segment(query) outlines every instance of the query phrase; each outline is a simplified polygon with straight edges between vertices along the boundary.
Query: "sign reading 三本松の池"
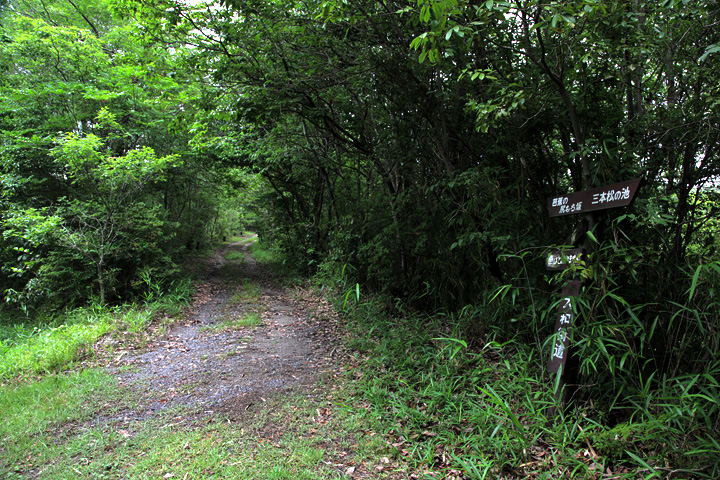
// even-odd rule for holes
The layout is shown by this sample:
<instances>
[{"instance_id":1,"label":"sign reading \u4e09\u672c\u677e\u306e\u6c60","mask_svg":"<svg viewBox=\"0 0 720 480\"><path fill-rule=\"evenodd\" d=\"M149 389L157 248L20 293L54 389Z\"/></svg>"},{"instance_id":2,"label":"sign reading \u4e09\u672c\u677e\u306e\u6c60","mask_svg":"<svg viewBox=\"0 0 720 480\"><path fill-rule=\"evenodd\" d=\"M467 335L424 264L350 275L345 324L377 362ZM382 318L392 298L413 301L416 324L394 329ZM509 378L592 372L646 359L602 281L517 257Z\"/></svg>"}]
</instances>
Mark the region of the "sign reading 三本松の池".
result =
<instances>
[{"instance_id":1,"label":"sign reading \u4e09\u672c\u677e\u306e\u6c60","mask_svg":"<svg viewBox=\"0 0 720 480\"><path fill-rule=\"evenodd\" d=\"M584 213L601 210L630 205L633 200L641 182L640 178L621 182L614 184L582 191L553 197L548 199L548 208L549 216L553 217Z\"/></svg>"},{"instance_id":2,"label":"sign reading \u4e09\u672c\u677e\u306e\u6c60","mask_svg":"<svg viewBox=\"0 0 720 480\"><path fill-rule=\"evenodd\" d=\"M563 288L561 293L562 297L558 309L558 314L555 326L555 337L550 360L548 366L549 371L555 373L562 367L564 372L565 365L568 355L567 351L570 343L570 329L572 328L574 317L574 311L572 305L572 297L578 297L581 286L581 281L577 280L571 280Z\"/></svg>"}]
</instances>

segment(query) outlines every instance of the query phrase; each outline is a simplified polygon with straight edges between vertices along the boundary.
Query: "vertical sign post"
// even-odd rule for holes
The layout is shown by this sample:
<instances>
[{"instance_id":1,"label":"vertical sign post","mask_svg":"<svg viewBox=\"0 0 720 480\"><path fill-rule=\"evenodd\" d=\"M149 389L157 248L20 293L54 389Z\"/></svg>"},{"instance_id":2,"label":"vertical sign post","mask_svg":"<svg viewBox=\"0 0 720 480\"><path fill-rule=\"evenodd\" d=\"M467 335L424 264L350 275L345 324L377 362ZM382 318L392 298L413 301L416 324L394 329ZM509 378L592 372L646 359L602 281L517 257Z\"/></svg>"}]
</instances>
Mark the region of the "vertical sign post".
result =
<instances>
[{"instance_id":1,"label":"vertical sign post","mask_svg":"<svg viewBox=\"0 0 720 480\"><path fill-rule=\"evenodd\" d=\"M580 294L581 284L581 280L569 280L562 290L555 327L555 341L553 345L551 357L548 366L548 370L553 373L558 372L561 368L564 373L568 354L568 350L570 342L570 335L574 322L574 312L572 304L572 298L576 297Z\"/></svg>"},{"instance_id":2,"label":"vertical sign post","mask_svg":"<svg viewBox=\"0 0 720 480\"><path fill-rule=\"evenodd\" d=\"M580 214L630 205L633 201L641 183L641 179L634 179L614 184L550 198L547 203L549 217L554 217ZM579 295L582 285L580 280L573 278L566 283L561 292L561 299L556 320L553 346L548 366L549 371L555 373L560 372L555 393L556 406L551 409L550 416L555 417L557 407L562 408L568 395L565 383L574 381L566 376L566 366L570 357L571 335L575 322L575 316L572 304L573 298ZM546 265L549 270L565 270L574 265L581 265L585 252L579 248L553 252L548 256Z\"/></svg>"}]
</instances>

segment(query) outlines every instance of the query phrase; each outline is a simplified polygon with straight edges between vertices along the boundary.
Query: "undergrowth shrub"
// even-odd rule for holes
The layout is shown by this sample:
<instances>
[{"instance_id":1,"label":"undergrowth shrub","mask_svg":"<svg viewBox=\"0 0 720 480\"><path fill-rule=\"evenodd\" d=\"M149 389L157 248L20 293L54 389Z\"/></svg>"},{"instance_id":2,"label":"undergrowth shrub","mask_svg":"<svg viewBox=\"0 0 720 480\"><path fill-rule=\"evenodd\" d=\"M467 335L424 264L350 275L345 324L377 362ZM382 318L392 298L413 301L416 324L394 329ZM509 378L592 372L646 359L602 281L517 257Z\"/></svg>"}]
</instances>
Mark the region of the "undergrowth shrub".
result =
<instances>
[{"instance_id":1,"label":"undergrowth shrub","mask_svg":"<svg viewBox=\"0 0 720 480\"><path fill-rule=\"evenodd\" d=\"M370 404L373 415L387 419L388 433L394 437L398 455L411 455L420 467L463 471L468 478L489 478L537 469L552 478L551 465L571 478L586 478L607 470L624 473L617 478L634 478L629 472L642 470L656 476L671 470L682 478L716 478L720 470L720 450L716 432L720 431L720 357L718 353L718 304L710 293L717 288L720 266L711 262L687 270L683 279L684 303L663 297L652 303L640 303L641 295L627 294L617 278L628 253L614 245L599 245L593 260L596 267L582 272L593 279L576 300L576 326L573 332L574 355L579 359L578 389L571 408L560 414L560 420L554 425L547 416L555 401L553 397L555 376L546 372L559 296L561 277L549 278L548 285L532 285L521 275L512 283L488 293L483 302L463 308L460 312L425 315L403 309L398 301L388 309L388 300L354 295L360 287L340 278L334 283L338 307L348 315L353 337L350 344L368 357L368 370L357 384L362 395ZM533 451L553 452L553 460L539 462Z\"/></svg>"},{"instance_id":2,"label":"undergrowth shrub","mask_svg":"<svg viewBox=\"0 0 720 480\"><path fill-rule=\"evenodd\" d=\"M667 463L675 467L714 477L720 472L720 449L716 439L720 423L720 331L720 305L711 293L720 283L720 262L711 262L685 270L674 290L681 292L681 296L658 297L656 301L648 302L646 296L627 288L628 283L617 280L617 273L640 259L628 257L631 253L615 244L599 246L594 280L577 300L578 320L574 341L576 354L580 360L579 385L588 385L579 392L578 401L592 403L607 427L625 441L625 458L641 457L651 466L662 467Z\"/></svg>"}]
</instances>

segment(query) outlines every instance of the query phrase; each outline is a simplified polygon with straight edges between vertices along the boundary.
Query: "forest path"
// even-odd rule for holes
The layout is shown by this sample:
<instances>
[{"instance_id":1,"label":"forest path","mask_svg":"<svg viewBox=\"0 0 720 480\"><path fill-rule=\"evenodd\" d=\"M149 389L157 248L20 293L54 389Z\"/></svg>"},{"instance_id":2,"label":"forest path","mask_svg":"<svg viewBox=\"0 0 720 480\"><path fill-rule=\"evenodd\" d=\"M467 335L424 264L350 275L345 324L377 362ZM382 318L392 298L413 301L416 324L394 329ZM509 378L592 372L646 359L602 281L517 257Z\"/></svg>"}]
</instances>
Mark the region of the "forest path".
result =
<instances>
[{"instance_id":1,"label":"forest path","mask_svg":"<svg viewBox=\"0 0 720 480\"><path fill-rule=\"evenodd\" d=\"M419 478L390 453L390 437L380 434L369 405L356 398L353 379L362 379L359 360L342 347L338 317L333 308L313 291L296 287L285 289L267 264L253 260L248 249L254 237L245 237L184 268L202 273L192 305L174 320L158 318L142 332L125 330L105 337L95 345L95 355L72 377L80 388L68 413L61 409L40 435L34 430L22 440L32 447L17 446L14 461L5 465L0 459L0 476L9 471L21 479L105 478L139 480L155 479L326 480L404 479ZM58 386L60 404L69 392Z\"/></svg>"},{"instance_id":2,"label":"forest path","mask_svg":"<svg viewBox=\"0 0 720 480\"><path fill-rule=\"evenodd\" d=\"M197 294L185 320L171 326L166 334L152 341L140 352L122 355L111 370L122 386L138 392L140 400L131 411L124 411L114 418L128 424L144 420L173 408L182 408L182 422L190 424L201 418L216 414L229 418L239 417L254 406L277 394L312 390L323 373L332 371L333 356L339 350L334 316L316 315L324 309L313 303L313 295L293 295L279 285L267 266L256 262L249 253L248 246L257 239L250 236L228 245L214 253L206 262L204 280L198 284Z\"/></svg>"}]
</instances>

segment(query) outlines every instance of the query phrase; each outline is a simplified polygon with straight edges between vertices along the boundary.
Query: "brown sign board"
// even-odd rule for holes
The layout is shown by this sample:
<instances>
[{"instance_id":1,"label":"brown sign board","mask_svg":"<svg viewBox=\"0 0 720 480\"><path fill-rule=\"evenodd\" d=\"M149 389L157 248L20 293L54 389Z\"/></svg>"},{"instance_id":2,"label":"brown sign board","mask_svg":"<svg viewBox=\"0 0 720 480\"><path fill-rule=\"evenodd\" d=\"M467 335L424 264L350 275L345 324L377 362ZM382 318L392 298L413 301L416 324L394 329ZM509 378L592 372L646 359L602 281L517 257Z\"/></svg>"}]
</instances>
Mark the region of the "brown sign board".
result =
<instances>
[{"instance_id":1,"label":"brown sign board","mask_svg":"<svg viewBox=\"0 0 720 480\"><path fill-rule=\"evenodd\" d=\"M583 253L581 248L575 248L577 249L559 250L554 250L549 253L546 260L546 268L549 270L564 270L573 265L580 265Z\"/></svg>"},{"instance_id":2,"label":"brown sign board","mask_svg":"<svg viewBox=\"0 0 720 480\"><path fill-rule=\"evenodd\" d=\"M585 213L630 205L632 202L639 188L641 181L639 178L587 190L556 196L548 199L548 211L550 217L554 217Z\"/></svg>"},{"instance_id":3,"label":"brown sign board","mask_svg":"<svg viewBox=\"0 0 720 480\"><path fill-rule=\"evenodd\" d=\"M550 360L548 366L549 371L555 373L562 367L564 373L565 364L568 356L568 349L570 342L570 329L573 327L574 315L571 298L579 295L581 284L581 280L570 280L563 288L561 293L562 297L558 309L558 314L555 327L554 341Z\"/></svg>"}]
</instances>

